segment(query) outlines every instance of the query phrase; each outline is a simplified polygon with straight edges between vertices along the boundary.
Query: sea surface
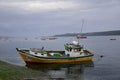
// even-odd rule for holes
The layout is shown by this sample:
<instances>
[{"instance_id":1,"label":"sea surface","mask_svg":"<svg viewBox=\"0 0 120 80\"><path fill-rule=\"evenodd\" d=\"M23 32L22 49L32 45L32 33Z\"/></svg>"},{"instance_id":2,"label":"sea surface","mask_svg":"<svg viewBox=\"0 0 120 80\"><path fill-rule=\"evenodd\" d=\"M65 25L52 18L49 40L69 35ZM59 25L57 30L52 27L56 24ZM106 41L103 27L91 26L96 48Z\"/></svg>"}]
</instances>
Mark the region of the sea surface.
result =
<instances>
[{"instance_id":1,"label":"sea surface","mask_svg":"<svg viewBox=\"0 0 120 80\"><path fill-rule=\"evenodd\" d=\"M54 78L60 80L120 80L120 36L89 36L85 39L81 39L80 42L80 44L93 53L94 53L93 61L92 62L82 63L74 65L53 65L33 65L35 66L30 65L26 65L19 55L16 50L16 48L40 48L44 47L47 50L64 50L64 44L67 42L71 42L75 40L78 40L74 37L58 37L57 39L53 40L45 39L47 40L41 40L41 38L0 38L0 60L2 60L15 65L23 66L37 70L35 69L46 72L46 74L52 78ZM115 40L109 40L111 39L117 39Z\"/></svg>"}]
</instances>

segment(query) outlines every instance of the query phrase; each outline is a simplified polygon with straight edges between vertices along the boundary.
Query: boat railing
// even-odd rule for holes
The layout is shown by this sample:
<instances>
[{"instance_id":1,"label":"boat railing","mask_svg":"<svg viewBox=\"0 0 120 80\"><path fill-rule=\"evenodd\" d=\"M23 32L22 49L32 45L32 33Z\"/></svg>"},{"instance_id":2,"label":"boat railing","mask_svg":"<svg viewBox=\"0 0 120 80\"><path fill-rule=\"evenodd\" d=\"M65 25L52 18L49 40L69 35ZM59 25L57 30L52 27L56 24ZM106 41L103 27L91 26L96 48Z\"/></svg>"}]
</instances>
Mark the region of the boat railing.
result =
<instances>
[{"instance_id":1,"label":"boat railing","mask_svg":"<svg viewBox=\"0 0 120 80\"><path fill-rule=\"evenodd\" d=\"M30 48L30 51L34 52L43 53L48 53L43 49L37 48L39 49L35 48Z\"/></svg>"}]
</instances>

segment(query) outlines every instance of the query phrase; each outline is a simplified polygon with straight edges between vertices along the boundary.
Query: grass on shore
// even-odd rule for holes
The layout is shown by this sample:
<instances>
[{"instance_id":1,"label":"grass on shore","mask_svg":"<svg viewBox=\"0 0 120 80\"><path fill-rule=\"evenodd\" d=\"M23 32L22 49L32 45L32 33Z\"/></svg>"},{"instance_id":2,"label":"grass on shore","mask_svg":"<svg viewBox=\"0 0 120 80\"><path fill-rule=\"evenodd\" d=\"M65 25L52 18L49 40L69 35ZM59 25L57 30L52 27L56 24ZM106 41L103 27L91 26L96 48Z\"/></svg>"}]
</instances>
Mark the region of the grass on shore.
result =
<instances>
[{"instance_id":1,"label":"grass on shore","mask_svg":"<svg viewBox=\"0 0 120 80\"><path fill-rule=\"evenodd\" d=\"M29 69L25 67L18 66L14 65L1 61L0 62L0 80L24 80L28 78L29 79L31 79L36 78L33 80L37 80L35 79L39 80L37 79L42 80L39 78L42 78L46 76L45 73L41 72L42 71L37 71Z\"/></svg>"}]
</instances>

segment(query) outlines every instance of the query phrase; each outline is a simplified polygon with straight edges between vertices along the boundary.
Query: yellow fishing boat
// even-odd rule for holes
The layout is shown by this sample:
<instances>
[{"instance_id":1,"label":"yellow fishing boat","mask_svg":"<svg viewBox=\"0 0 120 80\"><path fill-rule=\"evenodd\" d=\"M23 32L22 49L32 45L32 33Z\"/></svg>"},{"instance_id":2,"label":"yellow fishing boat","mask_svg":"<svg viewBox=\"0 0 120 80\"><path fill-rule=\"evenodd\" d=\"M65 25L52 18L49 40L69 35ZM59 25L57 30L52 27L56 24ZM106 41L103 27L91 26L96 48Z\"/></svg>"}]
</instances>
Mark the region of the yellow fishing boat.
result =
<instances>
[{"instance_id":1,"label":"yellow fishing boat","mask_svg":"<svg viewBox=\"0 0 120 80\"><path fill-rule=\"evenodd\" d=\"M27 63L74 63L86 61L91 61L94 54L93 54L89 51L85 49L78 43L80 42L74 41L71 43L67 43L63 46L65 46L65 50L63 51L50 51L44 50L44 48L39 49L37 48L28 48L30 49L24 48L16 48L23 60Z\"/></svg>"}]
</instances>

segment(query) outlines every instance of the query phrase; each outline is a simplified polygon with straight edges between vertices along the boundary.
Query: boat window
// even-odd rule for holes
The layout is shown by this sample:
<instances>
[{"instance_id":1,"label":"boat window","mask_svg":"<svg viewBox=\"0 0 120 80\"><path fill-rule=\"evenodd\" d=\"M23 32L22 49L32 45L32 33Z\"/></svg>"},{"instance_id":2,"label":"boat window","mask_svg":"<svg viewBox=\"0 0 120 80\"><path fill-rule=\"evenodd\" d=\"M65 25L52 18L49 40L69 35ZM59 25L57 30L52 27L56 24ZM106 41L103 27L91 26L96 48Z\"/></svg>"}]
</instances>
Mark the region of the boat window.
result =
<instances>
[{"instance_id":1,"label":"boat window","mask_svg":"<svg viewBox=\"0 0 120 80\"><path fill-rule=\"evenodd\" d=\"M75 49L74 48L74 52L77 52L79 50Z\"/></svg>"},{"instance_id":2,"label":"boat window","mask_svg":"<svg viewBox=\"0 0 120 80\"><path fill-rule=\"evenodd\" d=\"M69 51L72 51L72 47L69 47Z\"/></svg>"},{"instance_id":3,"label":"boat window","mask_svg":"<svg viewBox=\"0 0 120 80\"><path fill-rule=\"evenodd\" d=\"M67 51L69 51L69 48L66 48Z\"/></svg>"},{"instance_id":4,"label":"boat window","mask_svg":"<svg viewBox=\"0 0 120 80\"><path fill-rule=\"evenodd\" d=\"M74 53L75 52L81 51L81 49L74 49Z\"/></svg>"},{"instance_id":5,"label":"boat window","mask_svg":"<svg viewBox=\"0 0 120 80\"><path fill-rule=\"evenodd\" d=\"M81 51L81 48L78 50Z\"/></svg>"},{"instance_id":6,"label":"boat window","mask_svg":"<svg viewBox=\"0 0 120 80\"><path fill-rule=\"evenodd\" d=\"M71 51L72 51L72 48L68 49Z\"/></svg>"},{"instance_id":7,"label":"boat window","mask_svg":"<svg viewBox=\"0 0 120 80\"><path fill-rule=\"evenodd\" d=\"M35 54L37 54L36 52Z\"/></svg>"}]
</instances>

